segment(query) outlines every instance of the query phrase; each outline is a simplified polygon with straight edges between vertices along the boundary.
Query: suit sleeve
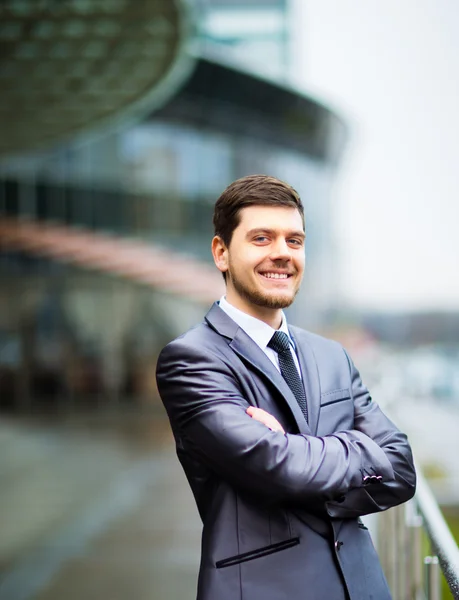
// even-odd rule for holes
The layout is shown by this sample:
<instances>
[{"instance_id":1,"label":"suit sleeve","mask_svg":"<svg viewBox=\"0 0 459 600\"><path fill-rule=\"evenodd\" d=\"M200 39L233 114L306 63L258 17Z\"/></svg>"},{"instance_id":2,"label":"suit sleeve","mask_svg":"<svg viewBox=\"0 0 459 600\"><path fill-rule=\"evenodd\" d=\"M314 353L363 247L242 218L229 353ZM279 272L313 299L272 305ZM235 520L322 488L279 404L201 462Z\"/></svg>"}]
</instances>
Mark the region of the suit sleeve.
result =
<instances>
[{"instance_id":1,"label":"suit sleeve","mask_svg":"<svg viewBox=\"0 0 459 600\"><path fill-rule=\"evenodd\" d=\"M327 511L330 516L338 518L352 518L384 510L404 502L413 497L416 486L416 476L412 453L407 438L381 410L371 397L350 357L345 353L350 367L354 407L355 429L361 432L373 440L385 454L392 467L394 475L392 479L383 478L379 480L374 477L367 480L367 484L349 490L347 494L341 497L340 502L327 502ZM367 474L375 476L379 474L375 472Z\"/></svg>"},{"instance_id":2,"label":"suit sleeve","mask_svg":"<svg viewBox=\"0 0 459 600\"><path fill-rule=\"evenodd\" d=\"M269 503L291 502L302 503L314 497L331 498L362 486L362 475L372 468L388 482L395 480L392 465L386 453L366 433L359 431L341 432L322 437L274 432L246 414L248 404L239 387L237 377L225 360L205 348L197 348L179 339L167 345L159 357L157 369L157 380L159 392L169 416L174 433L181 446L196 459L237 488L264 498Z\"/></svg>"}]
</instances>

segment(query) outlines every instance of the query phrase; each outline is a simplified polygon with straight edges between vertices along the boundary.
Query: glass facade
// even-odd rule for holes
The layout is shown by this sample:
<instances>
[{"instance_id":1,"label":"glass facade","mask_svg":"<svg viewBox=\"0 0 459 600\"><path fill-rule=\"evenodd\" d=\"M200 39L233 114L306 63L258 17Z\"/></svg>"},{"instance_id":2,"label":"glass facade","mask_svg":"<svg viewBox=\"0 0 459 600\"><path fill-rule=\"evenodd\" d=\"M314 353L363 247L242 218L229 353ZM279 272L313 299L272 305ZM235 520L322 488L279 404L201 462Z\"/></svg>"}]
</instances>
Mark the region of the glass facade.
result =
<instances>
[{"instance_id":1,"label":"glass facade","mask_svg":"<svg viewBox=\"0 0 459 600\"><path fill-rule=\"evenodd\" d=\"M285 147L269 145L251 138L152 119L147 122L79 144L70 144L1 162L0 210L7 217L29 218L159 243L172 251L210 261L213 204L220 193L234 179L252 173L268 173L286 180L298 189L305 202L309 234L307 243L308 263L314 278L327 252L323 222L332 167ZM27 404L41 398L46 403L90 402L93 406L107 398L139 402L155 400L154 367L157 354L163 344L202 317L206 309L189 303L186 298L176 298L114 278L19 252L5 251L0 254L1 300L5 308L0 324L0 395L3 405ZM316 279L313 287L305 283L304 301L299 297L294 310L296 323L313 319L318 305L323 302L324 290Z\"/></svg>"},{"instance_id":2,"label":"glass facade","mask_svg":"<svg viewBox=\"0 0 459 600\"><path fill-rule=\"evenodd\" d=\"M329 181L332 168L289 149L265 144L250 137L230 136L217 131L202 131L191 126L152 120L121 132L104 136L83 144L71 145L37 153L28 157L4 161L1 167L1 185L0 208L5 215L47 220L155 241L174 247L178 244L184 249L209 260L208 244L210 239L213 204L226 185L235 179L251 173L269 173L288 181L301 192L307 205L310 197L309 218L314 223L323 210L321 182Z\"/></svg>"},{"instance_id":3,"label":"glass facade","mask_svg":"<svg viewBox=\"0 0 459 600\"><path fill-rule=\"evenodd\" d=\"M202 16L200 20L200 31L202 43L205 51L235 64L240 67L280 81L286 78L290 62L289 9L289 0L249 0L245 1L235 0L201 0Z\"/></svg>"}]
</instances>

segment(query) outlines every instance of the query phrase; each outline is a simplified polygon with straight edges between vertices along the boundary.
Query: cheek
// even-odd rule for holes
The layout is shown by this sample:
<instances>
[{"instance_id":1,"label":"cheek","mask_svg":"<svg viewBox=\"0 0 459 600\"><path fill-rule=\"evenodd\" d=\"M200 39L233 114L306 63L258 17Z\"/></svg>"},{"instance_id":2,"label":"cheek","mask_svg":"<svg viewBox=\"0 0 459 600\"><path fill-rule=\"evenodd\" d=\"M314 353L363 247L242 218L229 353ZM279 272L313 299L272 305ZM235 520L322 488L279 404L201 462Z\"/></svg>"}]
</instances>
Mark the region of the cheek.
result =
<instances>
[{"instance_id":1,"label":"cheek","mask_svg":"<svg viewBox=\"0 0 459 600\"><path fill-rule=\"evenodd\" d=\"M305 267L305 255L302 253L303 254L299 255L295 258L295 264L298 270L303 271Z\"/></svg>"},{"instance_id":2,"label":"cheek","mask_svg":"<svg viewBox=\"0 0 459 600\"><path fill-rule=\"evenodd\" d=\"M235 269L239 270L248 274L254 270L258 265L262 263L264 256L265 255L261 256L259 251L255 248L246 248L246 249L231 257L231 264Z\"/></svg>"}]
</instances>

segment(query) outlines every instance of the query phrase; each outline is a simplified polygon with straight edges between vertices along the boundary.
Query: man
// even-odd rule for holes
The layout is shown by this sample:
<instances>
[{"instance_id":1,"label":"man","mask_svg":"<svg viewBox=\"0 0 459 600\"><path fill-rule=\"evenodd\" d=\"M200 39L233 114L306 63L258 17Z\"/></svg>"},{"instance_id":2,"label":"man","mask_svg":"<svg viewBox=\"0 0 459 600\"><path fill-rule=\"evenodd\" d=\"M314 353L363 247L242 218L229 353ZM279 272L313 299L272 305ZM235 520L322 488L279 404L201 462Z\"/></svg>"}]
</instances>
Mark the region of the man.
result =
<instances>
[{"instance_id":1,"label":"man","mask_svg":"<svg viewBox=\"0 0 459 600\"><path fill-rule=\"evenodd\" d=\"M226 296L214 305L200 324L166 346L158 359L157 378L159 391L170 419L179 457L195 497L203 524L202 551L197 600L387 600L391 597L370 537L359 516L387 509L411 498L415 490L415 473L408 441L372 400L347 352L337 343L287 324L282 308L289 307L298 292L305 267L303 203L294 189L275 178L255 174L235 181L219 196L214 213L215 236L212 242L213 257L226 282Z\"/></svg>"}]
</instances>

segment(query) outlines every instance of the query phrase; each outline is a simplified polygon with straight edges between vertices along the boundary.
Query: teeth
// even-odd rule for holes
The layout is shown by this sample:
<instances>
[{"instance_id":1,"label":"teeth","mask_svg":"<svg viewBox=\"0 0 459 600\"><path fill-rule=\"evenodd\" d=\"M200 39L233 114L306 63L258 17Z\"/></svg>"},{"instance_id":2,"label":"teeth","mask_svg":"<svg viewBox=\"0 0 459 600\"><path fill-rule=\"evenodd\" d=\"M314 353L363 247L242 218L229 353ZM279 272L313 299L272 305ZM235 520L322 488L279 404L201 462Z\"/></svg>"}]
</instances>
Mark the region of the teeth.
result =
<instances>
[{"instance_id":1,"label":"teeth","mask_svg":"<svg viewBox=\"0 0 459 600\"><path fill-rule=\"evenodd\" d=\"M288 274L282 273L264 273L264 276L268 278L281 279L286 279L288 276Z\"/></svg>"}]
</instances>

